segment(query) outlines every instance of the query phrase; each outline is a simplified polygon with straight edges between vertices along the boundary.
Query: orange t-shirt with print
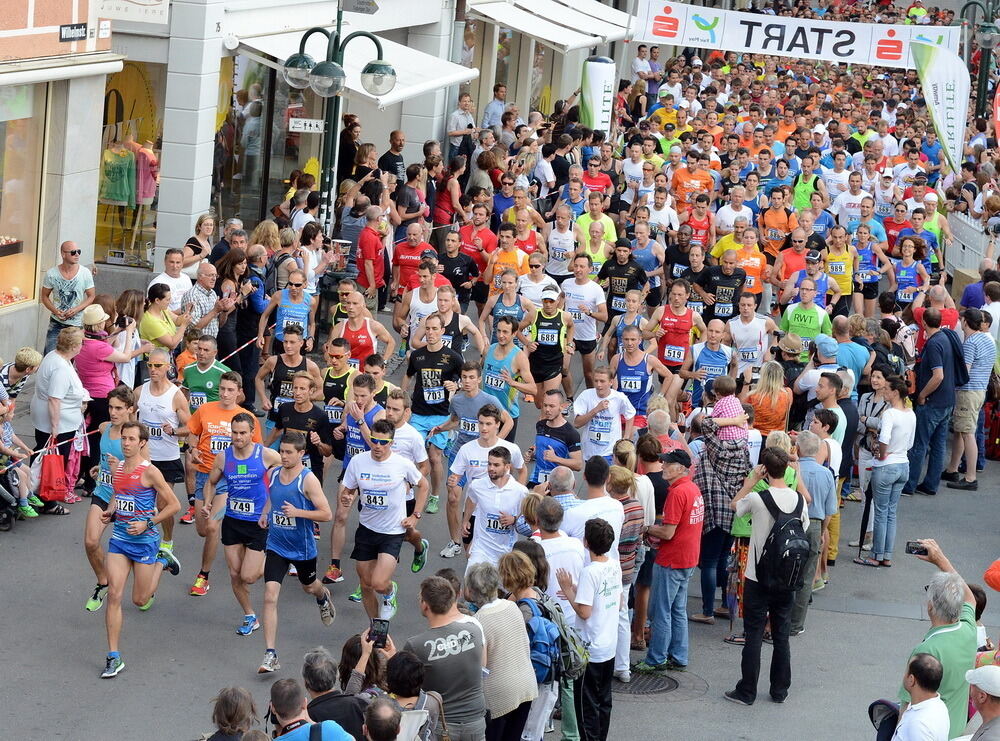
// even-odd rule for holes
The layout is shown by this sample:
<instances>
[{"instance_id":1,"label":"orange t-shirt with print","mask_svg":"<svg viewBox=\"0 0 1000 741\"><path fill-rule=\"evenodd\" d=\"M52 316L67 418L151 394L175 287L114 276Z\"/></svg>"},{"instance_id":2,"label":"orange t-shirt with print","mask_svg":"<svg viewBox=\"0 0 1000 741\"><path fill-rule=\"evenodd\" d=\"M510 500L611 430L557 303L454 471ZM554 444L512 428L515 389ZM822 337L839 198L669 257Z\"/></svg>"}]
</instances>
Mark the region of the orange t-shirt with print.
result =
<instances>
[{"instance_id":1,"label":"orange t-shirt with print","mask_svg":"<svg viewBox=\"0 0 1000 741\"><path fill-rule=\"evenodd\" d=\"M506 251L498 248L494 253L496 256L494 267L493 277L490 283L490 295L494 295L501 292L501 287L500 282L502 274L508 268L515 270L519 276L529 273L528 260L528 255L521 249L515 249L511 251Z\"/></svg>"},{"instance_id":2,"label":"orange t-shirt with print","mask_svg":"<svg viewBox=\"0 0 1000 741\"><path fill-rule=\"evenodd\" d=\"M190 433L199 436L197 447L201 460L196 469L204 474L210 472L216 456L231 445L231 421L236 415L247 412L243 407L237 406L229 410L223 409L220 401L203 403L192 415L187 425ZM252 437L253 442L262 443L261 426L259 422L254 425Z\"/></svg>"},{"instance_id":3,"label":"orange t-shirt with print","mask_svg":"<svg viewBox=\"0 0 1000 741\"><path fill-rule=\"evenodd\" d=\"M743 269L746 273L745 291L755 294L762 293L764 273L767 265L766 257L757 247L751 248L742 248L736 252L737 266Z\"/></svg>"},{"instance_id":4,"label":"orange t-shirt with print","mask_svg":"<svg viewBox=\"0 0 1000 741\"><path fill-rule=\"evenodd\" d=\"M686 167L678 169L673 176L671 185L675 197L681 205L680 210L693 204L694 196L700 193L710 193L714 188L714 179L707 172L701 171L693 173Z\"/></svg>"}]
</instances>

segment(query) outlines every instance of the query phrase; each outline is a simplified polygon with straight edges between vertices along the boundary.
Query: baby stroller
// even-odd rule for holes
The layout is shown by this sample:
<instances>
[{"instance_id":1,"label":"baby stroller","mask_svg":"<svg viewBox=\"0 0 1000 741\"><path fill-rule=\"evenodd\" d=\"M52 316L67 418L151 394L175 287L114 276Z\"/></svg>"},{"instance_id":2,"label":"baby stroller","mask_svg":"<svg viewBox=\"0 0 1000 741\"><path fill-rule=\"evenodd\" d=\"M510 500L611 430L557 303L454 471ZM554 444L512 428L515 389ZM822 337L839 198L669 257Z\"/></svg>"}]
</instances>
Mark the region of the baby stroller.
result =
<instances>
[{"instance_id":1,"label":"baby stroller","mask_svg":"<svg viewBox=\"0 0 1000 741\"><path fill-rule=\"evenodd\" d=\"M12 481L10 475L14 471L10 470L0 473L0 532L10 531L17 516L17 499L11 492L17 490L16 481Z\"/></svg>"}]
</instances>

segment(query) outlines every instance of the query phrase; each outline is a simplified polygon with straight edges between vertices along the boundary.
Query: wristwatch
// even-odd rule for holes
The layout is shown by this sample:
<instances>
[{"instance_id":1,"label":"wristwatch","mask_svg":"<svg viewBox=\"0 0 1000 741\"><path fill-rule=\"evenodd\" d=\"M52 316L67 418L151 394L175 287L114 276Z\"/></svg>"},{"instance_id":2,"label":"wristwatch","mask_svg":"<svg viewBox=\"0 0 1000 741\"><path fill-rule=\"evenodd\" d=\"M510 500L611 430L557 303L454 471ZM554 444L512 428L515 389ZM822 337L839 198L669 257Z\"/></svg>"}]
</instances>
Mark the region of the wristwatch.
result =
<instances>
[{"instance_id":1,"label":"wristwatch","mask_svg":"<svg viewBox=\"0 0 1000 741\"><path fill-rule=\"evenodd\" d=\"M422 517L422 513L420 512L414 512L414 518L415 516L418 520L419 519Z\"/></svg>"}]
</instances>

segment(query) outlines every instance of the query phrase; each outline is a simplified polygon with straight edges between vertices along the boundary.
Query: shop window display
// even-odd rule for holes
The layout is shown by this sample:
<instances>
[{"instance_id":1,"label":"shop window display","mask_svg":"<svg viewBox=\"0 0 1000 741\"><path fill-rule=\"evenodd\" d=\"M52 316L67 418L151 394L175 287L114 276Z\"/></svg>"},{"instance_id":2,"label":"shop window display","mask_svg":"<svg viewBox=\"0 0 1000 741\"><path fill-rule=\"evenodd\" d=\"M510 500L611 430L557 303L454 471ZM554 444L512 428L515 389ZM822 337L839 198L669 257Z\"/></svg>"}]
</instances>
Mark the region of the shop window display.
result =
<instances>
[{"instance_id":1,"label":"shop window display","mask_svg":"<svg viewBox=\"0 0 1000 741\"><path fill-rule=\"evenodd\" d=\"M45 109L47 85L0 86L0 307L34 300L37 268L37 251Z\"/></svg>"}]
</instances>

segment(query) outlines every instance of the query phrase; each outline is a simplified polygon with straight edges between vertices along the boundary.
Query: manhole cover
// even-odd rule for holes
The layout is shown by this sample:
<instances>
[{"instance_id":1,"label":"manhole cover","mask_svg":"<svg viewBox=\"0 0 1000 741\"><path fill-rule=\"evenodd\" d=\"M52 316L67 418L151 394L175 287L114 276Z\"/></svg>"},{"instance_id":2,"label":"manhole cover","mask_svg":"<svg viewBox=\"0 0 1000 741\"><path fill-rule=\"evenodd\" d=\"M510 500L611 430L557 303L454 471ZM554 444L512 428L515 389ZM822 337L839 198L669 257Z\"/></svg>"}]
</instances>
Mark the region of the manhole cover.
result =
<instances>
[{"instance_id":1,"label":"manhole cover","mask_svg":"<svg viewBox=\"0 0 1000 741\"><path fill-rule=\"evenodd\" d=\"M612 690L616 693L632 695L651 695L671 692L679 687L679 683L674 679L668 676L652 675L643 675L633 674L631 682L627 684L614 680Z\"/></svg>"}]
</instances>

